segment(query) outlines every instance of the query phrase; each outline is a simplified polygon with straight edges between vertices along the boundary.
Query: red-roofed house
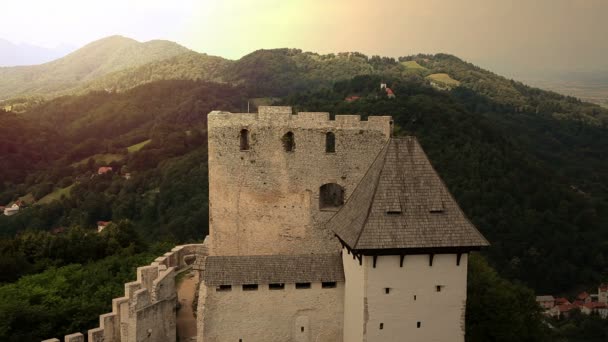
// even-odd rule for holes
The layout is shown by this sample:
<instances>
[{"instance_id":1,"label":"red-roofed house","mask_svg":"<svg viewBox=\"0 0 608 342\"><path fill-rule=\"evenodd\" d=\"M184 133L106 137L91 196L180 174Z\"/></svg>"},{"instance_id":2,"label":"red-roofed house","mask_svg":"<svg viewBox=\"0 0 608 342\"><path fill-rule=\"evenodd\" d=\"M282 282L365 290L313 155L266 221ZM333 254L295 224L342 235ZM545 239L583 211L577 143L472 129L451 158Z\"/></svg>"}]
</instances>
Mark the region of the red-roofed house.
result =
<instances>
[{"instance_id":1,"label":"red-roofed house","mask_svg":"<svg viewBox=\"0 0 608 342\"><path fill-rule=\"evenodd\" d=\"M387 87L385 90L386 90L387 97L390 98L395 98L395 94L394 93L391 89Z\"/></svg>"},{"instance_id":2,"label":"red-roofed house","mask_svg":"<svg viewBox=\"0 0 608 342\"><path fill-rule=\"evenodd\" d=\"M103 166L98 169L98 175L107 174L105 173L112 172L112 167L107 166Z\"/></svg>"},{"instance_id":3,"label":"red-roofed house","mask_svg":"<svg viewBox=\"0 0 608 342\"><path fill-rule=\"evenodd\" d=\"M360 99L360 96L350 96L345 98L345 102L353 102Z\"/></svg>"},{"instance_id":4,"label":"red-roofed house","mask_svg":"<svg viewBox=\"0 0 608 342\"><path fill-rule=\"evenodd\" d=\"M586 292L581 292L583 293L578 294L577 299L579 301L583 301L581 302L588 303L592 301L592 300L591 296Z\"/></svg>"},{"instance_id":5,"label":"red-roofed house","mask_svg":"<svg viewBox=\"0 0 608 342\"><path fill-rule=\"evenodd\" d=\"M603 318L604 318L608 317L608 307L605 303L593 302L589 302L580 307L582 313L587 314L596 313L602 317Z\"/></svg>"},{"instance_id":6,"label":"red-roofed house","mask_svg":"<svg viewBox=\"0 0 608 342\"><path fill-rule=\"evenodd\" d=\"M576 305L572 304L565 304L557 306L560 316L567 318L573 310L580 309L580 307Z\"/></svg>"},{"instance_id":7,"label":"red-roofed house","mask_svg":"<svg viewBox=\"0 0 608 342\"><path fill-rule=\"evenodd\" d=\"M111 222L112 221L98 221L97 223L98 229L98 233L105 229Z\"/></svg>"}]
</instances>

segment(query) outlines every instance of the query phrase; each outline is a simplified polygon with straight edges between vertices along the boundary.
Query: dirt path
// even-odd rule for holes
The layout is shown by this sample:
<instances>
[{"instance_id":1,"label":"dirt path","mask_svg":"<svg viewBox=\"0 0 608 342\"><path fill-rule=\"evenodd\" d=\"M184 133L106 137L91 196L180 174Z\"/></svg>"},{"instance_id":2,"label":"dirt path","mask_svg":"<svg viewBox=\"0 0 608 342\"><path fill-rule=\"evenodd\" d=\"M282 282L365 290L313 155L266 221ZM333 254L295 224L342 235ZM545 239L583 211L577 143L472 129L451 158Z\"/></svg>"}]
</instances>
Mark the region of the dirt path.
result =
<instances>
[{"instance_id":1,"label":"dirt path","mask_svg":"<svg viewBox=\"0 0 608 342\"><path fill-rule=\"evenodd\" d=\"M188 271L188 273L178 286L178 300L181 306L177 314L177 330L180 342L191 341L197 334L196 319L193 312L192 303L195 295L196 285L198 281L198 272Z\"/></svg>"}]
</instances>

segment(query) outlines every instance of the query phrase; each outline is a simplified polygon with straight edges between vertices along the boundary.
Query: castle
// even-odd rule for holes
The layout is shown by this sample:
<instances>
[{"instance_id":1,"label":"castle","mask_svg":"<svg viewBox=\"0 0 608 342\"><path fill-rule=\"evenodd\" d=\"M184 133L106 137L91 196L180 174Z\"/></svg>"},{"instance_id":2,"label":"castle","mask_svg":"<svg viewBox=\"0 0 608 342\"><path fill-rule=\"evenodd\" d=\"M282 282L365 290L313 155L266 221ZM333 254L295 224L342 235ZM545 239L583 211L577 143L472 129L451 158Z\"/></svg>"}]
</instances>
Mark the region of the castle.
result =
<instances>
[{"instance_id":1,"label":"castle","mask_svg":"<svg viewBox=\"0 0 608 342\"><path fill-rule=\"evenodd\" d=\"M196 255L196 268L201 271L197 312L197 342L314 342L464 341L468 253L489 244L466 218L433 168L418 142L414 137L392 137L393 122L390 116L372 116L365 120L356 115L337 115L332 121L328 113L301 112L294 115L291 107L260 107L256 114L213 111L208 115L209 197L210 233L204 244L179 247L153 264L158 270L153 275L167 278ZM155 277L144 277L138 268L138 283L127 289L131 294L114 306L112 322L101 322L100 328L89 331L89 341L175 341L175 318L158 298L176 301L172 296L155 294L175 291L173 283L162 290Z\"/></svg>"}]
</instances>

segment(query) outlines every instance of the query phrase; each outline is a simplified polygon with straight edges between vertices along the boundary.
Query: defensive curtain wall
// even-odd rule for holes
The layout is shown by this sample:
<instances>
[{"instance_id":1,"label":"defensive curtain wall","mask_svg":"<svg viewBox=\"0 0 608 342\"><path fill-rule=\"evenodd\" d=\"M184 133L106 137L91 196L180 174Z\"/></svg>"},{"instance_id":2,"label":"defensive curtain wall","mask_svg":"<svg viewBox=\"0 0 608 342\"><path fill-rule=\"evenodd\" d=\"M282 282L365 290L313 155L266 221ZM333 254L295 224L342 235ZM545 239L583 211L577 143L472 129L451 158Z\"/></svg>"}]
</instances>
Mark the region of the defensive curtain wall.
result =
<instances>
[{"instance_id":1,"label":"defensive curtain wall","mask_svg":"<svg viewBox=\"0 0 608 342\"><path fill-rule=\"evenodd\" d=\"M364 120L358 115L337 115L331 121L329 113L307 112L292 113L292 107L268 107L260 106L258 113L234 113L214 111L208 115L208 128L210 216L210 255L259 255L339 252L340 247L332 233L323 228L323 224L335 213L356 187L379 151L385 146L391 135L392 123L390 116L371 116ZM329 200L324 203L321 194L324 189L328 190Z\"/></svg>"},{"instance_id":2,"label":"defensive curtain wall","mask_svg":"<svg viewBox=\"0 0 608 342\"><path fill-rule=\"evenodd\" d=\"M177 246L147 266L137 268L137 281L125 283L125 296L112 300L112 312L101 315L99 319L99 327L89 330L87 342L134 342L139 341L162 342L176 342L176 313L177 295L175 283L175 277L176 273L192 265L197 257L202 257L206 255L206 243ZM68 335L64 338L64 342L85 342L85 337L81 332ZM56 337L42 342L61 342Z\"/></svg>"}]
</instances>

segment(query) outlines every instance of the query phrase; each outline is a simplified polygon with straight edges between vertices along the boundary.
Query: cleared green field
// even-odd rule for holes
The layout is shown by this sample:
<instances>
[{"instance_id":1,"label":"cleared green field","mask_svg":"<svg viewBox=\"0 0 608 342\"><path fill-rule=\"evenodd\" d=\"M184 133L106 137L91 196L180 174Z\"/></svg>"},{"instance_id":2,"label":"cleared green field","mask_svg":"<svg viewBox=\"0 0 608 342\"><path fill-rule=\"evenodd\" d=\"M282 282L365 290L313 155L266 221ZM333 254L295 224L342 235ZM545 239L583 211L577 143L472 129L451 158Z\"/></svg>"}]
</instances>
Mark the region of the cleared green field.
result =
<instances>
[{"instance_id":1,"label":"cleared green field","mask_svg":"<svg viewBox=\"0 0 608 342\"><path fill-rule=\"evenodd\" d=\"M442 83L449 86L456 86L460 85L460 82L450 77L448 74L444 73L439 73L435 74L432 74L426 77L433 80Z\"/></svg>"},{"instance_id":2,"label":"cleared green field","mask_svg":"<svg viewBox=\"0 0 608 342\"><path fill-rule=\"evenodd\" d=\"M151 142L151 139L147 139L149 140L146 140L137 144L127 147L127 149L129 153L133 153L138 151L142 149L144 146Z\"/></svg>"},{"instance_id":3,"label":"cleared green field","mask_svg":"<svg viewBox=\"0 0 608 342\"><path fill-rule=\"evenodd\" d=\"M107 164L113 161L119 161L125 158L125 156L120 154L98 154L86 158L72 164L70 165L74 167L81 165L86 164L90 158L93 158L96 162L101 163Z\"/></svg>"},{"instance_id":4,"label":"cleared green field","mask_svg":"<svg viewBox=\"0 0 608 342\"><path fill-rule=\"evenodd\" d=\"M429 70L417 63L417 61L405 61L400 63L408 69L412 69Z\"/></svg>"},{"instance_id":5,"label":"cleared green field","mask_svg":"<svg viewBox=\"0 0 608 342\"><path fill-rule=\"evenodd\" d=\"M29 193L23 196L19 197L19 199L27 204L31 204L35 202L35 199L32 193Z\"/></svg>"},{"instance_id":6,"label":"cleared green field","mask_svg":"<svg viewBox=\"0 0 608 342\"><path fill-rule=\"evenodd\" d=\"M68 187L56 189L42 198L36 203L39 204L48 204L55 200L60 200L64 194L67 198L70 194L70 190L73 188L74 184L73 184L69 186Z\"/></svg>"}]
</instances>

